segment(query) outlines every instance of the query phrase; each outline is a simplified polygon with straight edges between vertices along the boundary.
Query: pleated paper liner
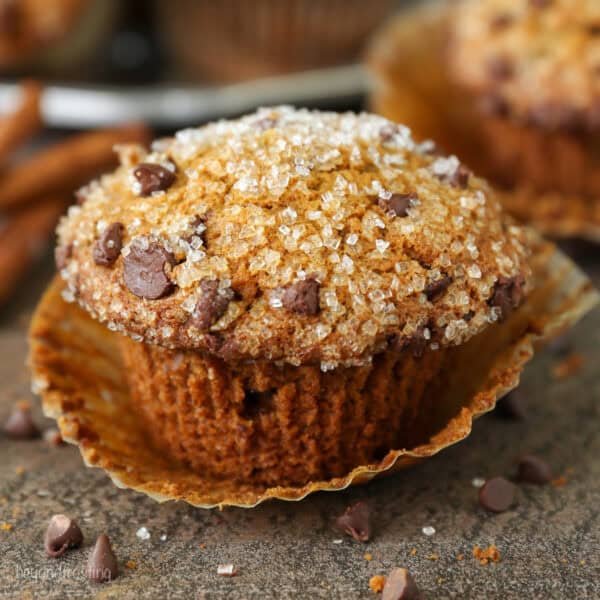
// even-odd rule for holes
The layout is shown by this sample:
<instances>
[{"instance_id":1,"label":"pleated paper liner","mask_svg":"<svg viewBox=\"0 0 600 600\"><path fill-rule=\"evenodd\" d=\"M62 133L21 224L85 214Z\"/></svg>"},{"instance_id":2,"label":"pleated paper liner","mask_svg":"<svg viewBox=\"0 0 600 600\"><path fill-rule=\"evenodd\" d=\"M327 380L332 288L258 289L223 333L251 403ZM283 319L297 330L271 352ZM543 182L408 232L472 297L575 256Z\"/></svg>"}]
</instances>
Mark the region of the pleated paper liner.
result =
<instances>
[{"instance_id":1,"label":"pleated paper liner","mask_svg":"<svg viewBox=\"0 0 600 600\"><path fill-rule=\"evenodd\" d=\"M443 60L449 4L429 1L422 7L405 11L388 25L374 41L367 58L369 68L373 75L373 91L370 98L370 109L392 120L409 125L417 139L433 139L446 151L456 154L476 172L494 181L494 175L486 161L485 140L483 135L482 118L474 108L473 100L449 81ZM521 221L530 224L546 235L557 238L578 237L600 243L600 201L585 195L541 192L526 184L522 184L515 190L499 193L506 209Z\"/></svg>"},{"instance_id":2,"label":"pleated paper liner","mask_svg":"<svg viewBox=\"0 0 600 600\"><path fill-rule=\"evenodd\" d=\"M535 287L524 305L503 323L494 325L468 343L449 352L439 380L428 392L436 398L434 414L423 414L428 437L411 448L391 450L379 463L359 466L345 476L325 481L314 481L302 486L265 488L231 481L213 481L170 459L153 447L130 400L119 350L119 336L96 322L75 304L66 303L61 295L64 284L56 277L43 297L32 321L30 333L30 363L33 374L33 389L41 395L45 415L57 420L63 439L78 446L86 465L104 469L117 486L137 490L159 501L178 499L203 508L230 506L252 507L267 499L299 500L318 490L335 491L405 467L435 454L469 435L474 419L494 407L496 400L518 384L520 372L533 355L536 344L560 334L592 308L600 299L589 280L569 259L548 242L537 240L533 260Z\"/></svg>"}]
</instances>

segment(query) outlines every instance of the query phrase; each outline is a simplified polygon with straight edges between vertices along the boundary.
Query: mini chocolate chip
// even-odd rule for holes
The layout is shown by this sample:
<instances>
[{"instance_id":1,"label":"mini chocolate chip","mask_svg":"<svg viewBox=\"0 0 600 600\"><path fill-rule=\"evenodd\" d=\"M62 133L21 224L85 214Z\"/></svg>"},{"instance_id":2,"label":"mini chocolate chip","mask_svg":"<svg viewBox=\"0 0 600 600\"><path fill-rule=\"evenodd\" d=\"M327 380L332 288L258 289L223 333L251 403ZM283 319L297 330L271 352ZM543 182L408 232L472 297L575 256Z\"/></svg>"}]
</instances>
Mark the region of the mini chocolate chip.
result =
<instances>
[{"instance_id":1,"label":"mini chocolate chip","mask_svg":"<svg viewBox=\"0 0 600 600\"><path fill-rule=\"evenodd\" d=\"M168 265L173 266L175 262L174 256L158 243L150 243L146 249L133 242L128 253L124 258L123 262L124 268L124 281L129 290L138 297L149 299L158 299L167 295L173 291L174 286L164 269Z\"/></svg>"},{"instance_id":2,"label":"mini chocolate chip","mask_svg":"<svg viewBox=\"0 0 600 600\"><path fill-rule=\"evenodd\" d=\"M513 504L515 500L516 486L512 483L503 477L495 477L489 480L480 488L479 495L479 502L482 507L489 511L499 513L508 510Z\"/></svg>"},{"instance_id":3,"label":"mini chocolate chip","mask_svg":"<svg viewBox=\"0 0 600 600\"><path fill-rule=\"evenodd\" d=\"M546 461L534 455L522 455L518 461L517 480L521 482L536 484L541 485L549 483L553 478L552 470Z\"/></svg>"},{"instance_id":4,"label":"mini chocolate chip","mask_svg":"<svg viewBox=\"0 0 600 600\"><path fill-rule=\"evenodd\" d=\"M466 313L462 317L465 322L470 322L475 315L475 312L471 310Z\"/></svg>"},{"instance_id":5,"label":"mini chocolate chip","mask_svg":"<svg viewBox=\"0 0 600 600\"><path fill-rule=\"evenodd\" d=\"M77 547L81 545L83 541L83 535L76 521L62 514L57 514L51 517L46 533L44 543L47 555L57 558L63 555L67 549Z\"/></svg>"},{"instance_id":6,"label":"mini chocolate chip","mask_svg":"<svg viewBox=\"0 0 600 600\"><path fill-rule=\"evenodd\" d=\"M498 401L495 414L505 419L512 420L525 420L527 417L527 409L525 400L522 392L518 389L512 391L508 394Z\"/></svg>"},{"instance_id":7,"label":"mini chocolate chip","mask_svg":"<svg viewBox=\"0 0 600 600\"><path fill-rule=\"evenodd\" d=\"M319 294L320 284L316 279L312 278L298 281L284 288L282 299L282 304L286 310L300 314L312 316L318 314L320 309L319 300Z\"/></svg>"},{"instance_id":8,"label":"mini chocolate chip","mask_svg":"<svg viewBox=\"0 0 600 600\"><path fill-rule=\"evenodd\" d=\"M39 437L40 431L31 416L30 410L17 405L13 410L4 425L4 431L6 435L14 439L31 439Z\"/></svg>"},{"instance_id":9,"label":"mini chocolate chip","mask_svg":"<svg viewBox=\"0 0 600 600\"><path fill-rule=\"evenodd\" d=\"M175 176L174 172L160 165L152 163L141 163L134 168L133 175L140 185L140 196L149 196L154 192L167 190L175 181Z\"/></svg>"},{"instance_id":10,"label":"mini chocolate chip","mask_svg":"<svg viewBox=\"0 0 600 600\"><path fill-rule=\"evenodd\" d=\"M399 132L399 128L396 124L388 123L380 128L379 134L380 140L384 143L391 141L394 137Z\"/></svg>"},{"instance_id":11,"label":"mini chocolate chip","mask_svg":"<svg viewBox=\"0 0 600 600\"><path fill-rule=\"evenodd\" d=\"M448 275L444 275L439 279L428 283L424 290L428 300L433 301L440 297L442 294L449 286L452 282L452 279Z\"/></svg>"},{"instance_id":12,"label":"mini chocolate chip","mask_svg":"<svg viewBox=\"0 0 600 600\"><path fill-rule=\"evenodd\" d=\"M107 226L101 234L99 238L94 244L92 253L95 264L105 266L110 266L114 264L121 252L124 227L121 223L116 222Z\"/></svg>"},{"instance_id":13,"label":"mini chocolate chip","mask_svg":"<svg viewBox=\"0 0 600 600\"><path fill-rule=\"evenodd\" d=\"M370 509L366 502L362 501L358 501L352 505L348 506L343 514L335 519L335 526L340 529L358 541L365 542L369 540L371 535L370 514Z\"/></svg>"},{"instance_id":14,"label":"mini chocolate chip","mask_svg":"<svg viewBox=\"0 0 600 600\"><path fill-rule=\"evenodd\" d=\"M521 302L523 295L523 289L524 281L521 275L511 278L503 277L499 277L494 287L491 298L487 301L489 305L500 309L499 320L505 320Z\"/></svg>"},{"instance_id":15,"label":"mini chocolate chip","mask_svg":"<svg viewBox=\"0 0 600 600\"><path fill-rule=\"evenodd\" d=\"M392 350L399 352L407 350L411 352L415 358L420 358L424 353L429 341L425 336L425 326L420 325L411 336L392 336L389 345Z\"/></svg>"},{"instance_id":16,"label":"mini chocolate chip","mask_svg":"<svg viewBox=\"0 0 600 600\"><path fill-rule=\"evenodd\" d=\"M515 21L514 16L508 13L502 13L497 15L492 19L490 23L490 27L492 31L498 31L503 30L511 26Z\"/></svg>"},{"instance_id":17,"label":"mini chocolate chip","mask_svg":"<svg viewBox=\"0 0 600 600\"><path fill-rule=\"evenodd\" d=\"M67 266L68 261L72 256L73 247L72 244L68 244L64 245L55 247L54 255L56 267L59 271L63 269Z\"/></svg>"},{"instance_id":18,"label":"mini chocolate chip","mask_svg":"<svg viewBox=\"0 0 600 600\"><path fill-rule=\"evenodd\" d=\"M406 568L395 568L390 572L386 578L382 593L382 600L422 600L423 597L418 588L414 579Z\"/></svg>"},{"instance_id":19,"label":"mini chocolate chip","mask_svg":"<svg viewBox=\"0 0 600 600\"><path fill-rule=\"evenodd\" d=\"M393 214L398 217L404 217L408 216L408 210L411 206L411 201L418 200L418 195L413 192L404 194L395 193L389 198L378 197L378 205L385 211Z\"/></svg>"},{"instance_id":20,"label":"mini chocolate chip","mask_svg":"<svg viewBox=\"0 0 600 600\"><path fill-rule=\"evenodd\" d=\"M505 56L497 56L489 58L487 65L489 74L495 81L504 81L512 78L515 73L514 65L511 59Z\"/></svg>"},{"instance_id":21,"label":"mini chocolate chip","mask_svg":"<svg viewBox=\"0 0 600 600\"><path fill-rule=\"evenodd\" d=\"M109 539L106 534L101 534L98 538L92 551L89 557L86 569L86 576L93 581L101 583L113 580L118 576L118 563L115 555L112 549Z\"/></svg>"},{"instance_id":22,"label":"mini chocolate chip","mask_svg":"<svg viewBox=\"0 0 600 600\"><path fill-rule=\"evenodd\" d=\"M219 282L216 280L203 279L200 283L201 296L198 301L190 319L190 323L197 328L202 331L206 330L222 317L234 296L233 290L229 288L219 290Z\"/></svg>"}]
</instances>

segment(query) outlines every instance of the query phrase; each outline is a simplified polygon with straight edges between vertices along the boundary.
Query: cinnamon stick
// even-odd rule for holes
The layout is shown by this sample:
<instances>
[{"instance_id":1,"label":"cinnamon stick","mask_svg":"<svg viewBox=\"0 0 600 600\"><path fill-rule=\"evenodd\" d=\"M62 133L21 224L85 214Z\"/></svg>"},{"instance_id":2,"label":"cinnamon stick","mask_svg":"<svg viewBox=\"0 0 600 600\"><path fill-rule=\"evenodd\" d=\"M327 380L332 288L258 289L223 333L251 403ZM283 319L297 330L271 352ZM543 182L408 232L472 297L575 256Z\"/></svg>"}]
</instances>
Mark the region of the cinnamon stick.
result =
<instances>
[{"instance_id":1,"label":"cinnamon stick","mask_svg":"<svg viewBox=\"0 0 600 600\"><path fill-rule=\"evenodd\" d=\"M0 165L7 162L12 152L25 142L33 137L42 128L42 120L40 104L42 90L41 85L34 81L26 81L21 84L21 100L19 106L11 113L0 117Z\"/></svg>"},{"instance_id":2,"label":"cinnamon stick","mask_svg":"<svg viewBox=\"0 0 600 600\"><path fill-rule=\"evenodd\" d=\"M114 145L125 143L148 143L151 136L147 127L140 124L134 124L117 128L101 130L74 135L37 153L11 169L0 180L0 209L13 208L30 202L42 196L63 192L70 192L117 164L117 158L113 151Z\"/></svg>"}]
</instances>

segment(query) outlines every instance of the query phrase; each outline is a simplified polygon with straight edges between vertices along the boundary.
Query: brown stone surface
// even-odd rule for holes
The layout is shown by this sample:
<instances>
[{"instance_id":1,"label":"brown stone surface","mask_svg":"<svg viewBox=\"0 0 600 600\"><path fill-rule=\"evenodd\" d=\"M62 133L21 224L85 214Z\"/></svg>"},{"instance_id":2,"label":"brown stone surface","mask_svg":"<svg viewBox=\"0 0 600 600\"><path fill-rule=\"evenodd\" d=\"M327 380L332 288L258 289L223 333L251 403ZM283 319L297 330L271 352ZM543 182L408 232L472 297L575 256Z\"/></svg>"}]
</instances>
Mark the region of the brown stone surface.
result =
<instances>
[{"instance_id":1,"label":"brown stone surface","mask_svg":"<svg viewBox=\"0 0 600 600\"><path fill-rule=\"evenodd\" d=\"M427 598L596 598L600 596L600 434L600 386L599 371L600 312L597 308L569 336L574 349L585 357L583 367L578 374L556 382L550 373L556 358L547 350L538 356L524 374L522 390L529 404L529 421L507 421L490 414L479 421L469 439L427 462L389 478L342 493L316 495L296 504L275 502L250 510L205 511L174 503L161 505L136 493L117 489L102 472L84 467L75 447L53 447L42 440L14 441L0 435L0 598L41 598L89 597L116 598L376 598L369 588L369 578L397 566L409 568ZM30 397L27 371L24 366L26 318L51 272L49 265L32 275L29 286L0 315L0 422L6 418L14 401ZM472 478L514 474L513 458L527 451L546 458L556 474L567 478L564 486L520 486L517 506L495 516L479 508ZM46 556L42 540L50 516L62 512L77 519L85 536L83 548L71 550L58 560ZM95 584L85 579L85 564L97 535L107 532L120 563L120 577L109 584ZM373 535L369 543L359 543L332 527L332 521L349 503L363 498L372 508ZM570 249L600 284L599 251L588 246ZM497 545L502 561L484 566L472 554L473 546L485 547ZM217 576L217 565L232 563L239 573L234 577ZM139 539L135 532L144 525L150 532L150 540ZM429 538L420 529L431 524L437 532ZM36 401L33 413L43 423Z\"/></svg>"}]
</instances>

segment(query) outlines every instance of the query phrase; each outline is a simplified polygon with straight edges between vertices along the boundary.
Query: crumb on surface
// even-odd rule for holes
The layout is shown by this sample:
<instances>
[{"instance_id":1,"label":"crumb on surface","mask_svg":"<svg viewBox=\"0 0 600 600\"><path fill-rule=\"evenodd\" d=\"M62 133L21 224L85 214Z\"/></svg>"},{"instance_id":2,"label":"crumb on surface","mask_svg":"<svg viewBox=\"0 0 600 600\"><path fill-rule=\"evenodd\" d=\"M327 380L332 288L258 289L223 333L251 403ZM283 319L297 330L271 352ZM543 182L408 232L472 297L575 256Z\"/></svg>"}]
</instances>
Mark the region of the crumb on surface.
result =
<instances>
[{"instance_id":1,"label":"crumb on surface","mask_svg":"<svg viewBox=\"0 0 600 600\"><path fill-rule=\"evenodd\" d=\"M491 545L485 548L481 548L476 544L473 549L473 556L479 560L480 564L485 565L491 562L498 563L501 559L500 553L498 549L495 545Z\"/></svg>"},{"instance_id":2,"label":"crumb on surface","mask_svg":"<svg viewBox=\"0 0 600 600\"><path fill-rule=\"evenodd\" d=\"M552 374L555 379L560 380L573 376L580 372L584 363L584 359L582 353L574 352L552 366Z\"/></svg>"},{"instance_id":3,"label":"crumb on surface","mask_svg":"<svg viewBox=\"0 0 600 600\"><path fill-rule=\"evenodd\" d=\"M381 593L385 585L386 577L382 575L375 575L370 578L369 582L369 586L371 590L375 593Z\"/></svg>"}]
</instances>

